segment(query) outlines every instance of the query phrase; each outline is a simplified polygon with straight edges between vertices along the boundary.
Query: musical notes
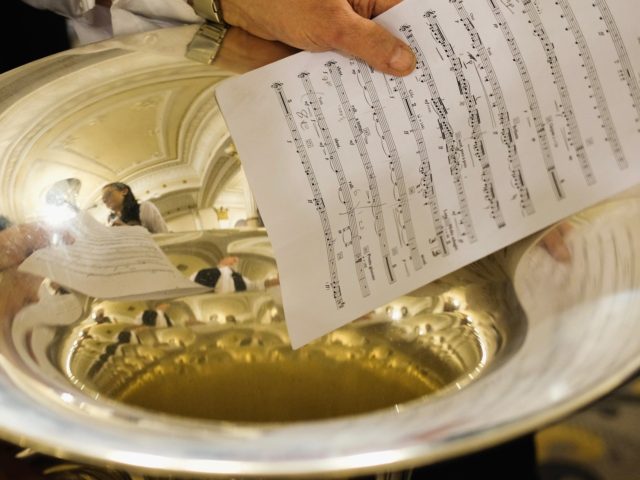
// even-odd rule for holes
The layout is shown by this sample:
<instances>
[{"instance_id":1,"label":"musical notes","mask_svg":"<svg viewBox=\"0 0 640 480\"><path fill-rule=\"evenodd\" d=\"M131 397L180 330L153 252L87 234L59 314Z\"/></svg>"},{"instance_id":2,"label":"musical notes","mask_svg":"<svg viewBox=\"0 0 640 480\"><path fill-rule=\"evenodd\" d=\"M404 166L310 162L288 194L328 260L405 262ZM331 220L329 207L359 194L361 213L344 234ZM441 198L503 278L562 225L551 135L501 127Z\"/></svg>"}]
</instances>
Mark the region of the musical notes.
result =
<instances>
[{"instance_id":1,"label":"musical notes","mask_svg":"<svg viewBox=\"0 0 640 480\"><path fill-rule=\"evenodd\" d=\"M533 28L534 35L538 38L545 53L547 58L547 62L553 76L554 82L560 97L562 112L565 118L569 132L569 141L574 150L577 157L586 182L590 185L596 182L588 155L583 140L578 121L575 115L575 111L568 86L565 80L561 65L555 51L555 45L551 40L543 24L536 7L531 0L522 0L525 12L528 16Z\"/></svg>"},{"instance_id":2,"label":"musical notes","mask_svg":"<svg viewBox=\"0 0 640 480\"><path fill-rule=\"evenodd\" d=\"M558 174L555 162L535 89L529 70L513 33L496 0L487 0L498 25L503 34L519 73L524 87L532 117L535 125L536 134L549 178L556 198L561 199L566 197L562 187L562 181Z\"/></svg>"},{"instance_id":3,"label":"musical notes","mask_svg":"<svg viewBox=\"0 0 640 480\"><path fill-rule=\"evenodd\" d=\"M606 32L610 37L616 50L621 75L628 87L637 116L635 122L640 124L640 89L634 68L629 56L620 32L613 16L606 1L604 0L594 0L593 5L599 10L601 19L604 23L606 27Z\"/></svg>"},{"instance_id":4,"label":"musical notes","mask_svg":"<svg viewBox=\"0 0 640 480\"><path fill-rule=\"evenodd\" d=\"M465 190L460 162L460 147L456 139L455 134L448 117L448 112L443 99L440 95L436 82L426 57L415 39L411 28L407 25L402 25L401 30L416 56L417 62L417 69L422 72L421 80L427 84L431 96L430 100L437 114L440 132L445 142L448 162L455 187L460 210L463 214L463 222L466 234L470 242L476 242L476 236ZM457 248L458 243L454 239L453 247Z\"/></svg>"},{"instance_id":5,"label":"musical notes","mask_svg":"<svg viewBox=\"0 0 640 480\"><path fill-rule=\"evenodd\" d=\"M483 190L485 198L489 203L491 216L499 228L505 227L505 222L495 188L491 166L488 160L481 128L481 121L476 99L466 78L461 60L457 57L451 44L448 40L441 27L434 12L428 12L425 16L430 27L432 34L437 42L444 50L455 75L460 94L463 98L469 117L469 123L472 129L473 146L472 150L479 161L482 171Z\"/></svg>"},{"instance_id":6,"label":"musical notes","mask_svg":"<svg viewBox=\"0 0 640 480\"><path fill-rule=\"evenodd\" d=\"M401 161L395 143L385 112L379 98L371 76L370 67L358 58L356 70L362 86L368 96L376 126L376 130L389 163L395 195L398 205L395 211L395 215L402 218L397 222L403 243L409 247L413 264L415 270L420 270L423 264L423 260L419 252L417 241L413 226Z\"/></svg>"},{"instance_id":7,"label":"musical notes","mask_svg":"<svg viewBox=\"0 0 640 480\"><path fill-rule=\"evenodd\" d=\"M392 265L381 199L376 176L366 145L365 136L362 126L355 114L355 108L350 102L342 81L342 71L334 60L325 64L331 76L332 81L337 93L343 110L348 120L350 129L358 150L366 176L367 183L371 197L371 211L374 221L374 229L379 241L380 252L384 260L384 269L389 283L395 282L396 280Z\"/></svg>"},{"instance_id":8,"label":"musical notes","mask_svg":"<svg viewBox=\"0 0 640 480\"><path fill-rule=\"evenodd\" d=\"M422 129L416 109L412 105L413 101L402 78L393 78L394 82L400 96L401 101L411 125L411 131L415 139L418 148L417 152L420 160L420 166L419 170L422 176L421 183L423 190L423 194L430 208L435 231L435 236L438 241L432 248L432 252L434 256L442 254L446 256L449 252L447 236L443 223L440 211L428 153L425 140L423 136ZM402 26L401 30L410 26Z\"/></svg>"},{"instance_id":9,"label":"musical notes","mask_svg":"<svg viewBox=\"0 0 640 480\"><path fill-rule=\"evenodd\" d=\"M360 244L360 235L349 184L342 167L335 143L323 113L321 105L312 83L309 78L309 74L305 72L299 75L304 87L312 113L316 120L321 133L324 148L326 149L325 158L334 172L338 181L340 197L345 206L349 224L350 240L353 249L358 281L360 285L362 296L368 296L370 292L365 273L365 266L362 251Z\"/></svg>"},{"instance_id":10,"label":"musical notes","mask_svg":"<svg viewBox=\"0 0 640 480\"><path fill-rule=\"evenodd\" d=\"M562 10L563 18L567 21L568 27L575 39L575 44L579 47L580 56L587 74L587 80L590 87L592 89L600 119L602 120L602 126L606 134L606 140L610 145L616 161L621 169L627 168L628 164L610 112L608 106L595 64L585 37L578 23L571 7L566 0L557 0L556 3Z\"/></svg>"},{"instance_id":11,"label":"musical notes","mask_svg":"<svg viewBox=\"0 0 640 480\"><path fill-rule=\"evenodd\" d=\"M503 91L496 73L491 62L488 52L477 30L464 6L462 0L451 0L471 39L472 45L491 90L492 103L490 107L497 110L501 130L500 137L507 150L507 156L513 185L517 189L520 200L520 206L524 215L531 215L536 211L525 181L523 172L509 113Z\"/></svg>"},{"instance_id":12,"label":"musical notes","mask_svg":"<svg viewBox=\"0 0 640 480\"><path fill-rule=\"evenodd\" d=\"M454 0L426 3L422 0L405 0L374 20L403 39L417 56L416 70L401 78L374 71L363 61L333 52L303 53L222 83L215 91L265 222L276 254L288 327L293 345L297 347L418 287L640 181L640 162L633 162L632 152L640 151L640 23L632 20L632 14L640 15L640 7L635 0L558 0L548 3L531 0Z\"/></svg>"},{"instance_id":13,"label":"musical notes","mask_svg":"<svg viewBox=\"0 0 640 480\"><path fill-rule=\"evenodd\" d=\"M332 231L331 223L319 185L311 162L305 146L299 133L289 105L289 101L284 92L283 84L275 82L272 86L277 96L298 155L301 162L307 179L313 195L313 203L321 221L329 269L330 287L337 308L342 308L345 303L342 297L338 272L335 248L335 240Z\"/></svg>"}]
</instances>

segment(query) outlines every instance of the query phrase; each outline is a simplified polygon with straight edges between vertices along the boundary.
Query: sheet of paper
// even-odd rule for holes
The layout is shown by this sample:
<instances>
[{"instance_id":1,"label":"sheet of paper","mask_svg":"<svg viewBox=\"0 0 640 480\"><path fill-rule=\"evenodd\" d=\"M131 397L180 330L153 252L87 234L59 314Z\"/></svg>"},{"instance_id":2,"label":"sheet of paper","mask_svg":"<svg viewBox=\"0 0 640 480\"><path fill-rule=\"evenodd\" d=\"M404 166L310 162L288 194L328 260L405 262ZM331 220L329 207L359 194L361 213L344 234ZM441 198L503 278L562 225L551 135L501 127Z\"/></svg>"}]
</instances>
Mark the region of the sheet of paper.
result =
<instances>
[{"instance_id":1,"label":"sheet of paper","mask_svg":"<svg viewBox=\"0 0 640 480\"><path fill-rule=\"evenodd\" d=\"M74 240L73 244L52 246L35 252L22 263L19 270L49 278L63 286L89 296L105 299L128 299L132 300L159 299L206 292L212 290L191 281L178 271L155 243L148 231L142 227L107 227L100 224L88 214L80 214L66 227Z\"/></svg>"},{"instance_id":2,"label":"sheet of paper","mask_svg":"<svg viewBox=\"0 0 640 480\"><path fill-rule=\"evenodd\" d=\"M300 346L409 291L473 261L640 181L640 4L635 0L558 0L550 3L527 0L406 0L375 20L410 44L418 59L416 71L401 79L375 72L360 60L333 53L302 53L220 84L216 94L272 241L278 265L287 324L294 348Z\"/></svg>"}]
</instances>

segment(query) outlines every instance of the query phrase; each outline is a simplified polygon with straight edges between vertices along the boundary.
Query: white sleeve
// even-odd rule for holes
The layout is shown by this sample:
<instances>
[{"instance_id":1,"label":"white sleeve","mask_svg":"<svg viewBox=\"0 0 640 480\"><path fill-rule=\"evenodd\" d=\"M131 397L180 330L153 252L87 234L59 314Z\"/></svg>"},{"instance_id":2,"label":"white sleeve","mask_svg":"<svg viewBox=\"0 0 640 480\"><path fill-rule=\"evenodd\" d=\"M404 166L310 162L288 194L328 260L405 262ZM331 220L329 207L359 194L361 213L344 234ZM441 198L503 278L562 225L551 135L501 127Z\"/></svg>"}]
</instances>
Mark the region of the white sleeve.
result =
<instances>
[{"instance_id":1,"label":"white sleeve","mask_svg":"<svg viewBox=\"0 0 640 480\"><path fill-rule=\"evenodd\" d=\"M129 12L133 15L147 19L176 24L201 23L203 20L196 14L194 9L188 4L187 0L112 0L112 13L117 10Z\"/></svg>"},{"instance_id":2,"label":"white sleeve","mask_svg":"<svg viewBox=\"0 0 640 480\"><path fill-rule=\"evenodd\" d=\"M95 0L22 0L26 3L35 8L52 11L58 14L69 18L78 17L83 15L95 7Z\"/></svg>"},{"instance_id":3,"label":"white sleeve","mask_svg":"<svg viewBox=\"0 0 640 480\"><path fill-rule=\"evenodd\" d=\"M163 233L170 232L158 208L153 203L146 201L140 202L140 219L142 226L143 226L152 233Z\"/></svg>"},{"instance_id":4,"label":"white sleeve","mask_svg":"<svg viewBox=\"0 0 640 480\"><path fill-rule=\"evenodd\" d=\"M185 0L112 0L110 8L102 5L96 5L96 0L22 0L26 3L36 8L49 10L68 18L76 34L78 42L82 45L111 38L117 36L134 34L157 29L187 24L198 24L204 21Z\"/></svg>"}]
</instances>

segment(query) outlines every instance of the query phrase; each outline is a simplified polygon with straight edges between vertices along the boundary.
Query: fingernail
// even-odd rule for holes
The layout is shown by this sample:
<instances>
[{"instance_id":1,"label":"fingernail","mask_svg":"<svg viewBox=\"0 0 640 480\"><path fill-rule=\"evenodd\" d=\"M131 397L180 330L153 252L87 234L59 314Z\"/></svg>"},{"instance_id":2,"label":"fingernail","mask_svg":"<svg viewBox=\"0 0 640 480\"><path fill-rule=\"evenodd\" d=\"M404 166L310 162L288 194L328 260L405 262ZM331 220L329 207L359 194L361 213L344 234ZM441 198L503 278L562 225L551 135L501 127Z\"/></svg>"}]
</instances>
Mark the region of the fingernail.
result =
<instances>
[{"instance_id":1,"label":"fingernail","mask_svg":"<svg viewBox=\"0 0 640 480\"><path fill-rule=\"evenodd\" d=\"M568 248L567 248L564 244L559 246L559 247L556 251L554 256L558 262L567 263L571 260L571 254Z\"/></svg>"},{"instance_id":2,"label":"fingernail","mask_svg":"<svg viewBox=\"0 0 640 480\"><path fill-rule=\"evenodd\" d=\"M412 52L408 47L402 46L398 46L393 53L389 62L389 66L393 69L402 72L407 72L407 73L413 69L415 65L415 58Z\"/></svg>"}]
</instances>

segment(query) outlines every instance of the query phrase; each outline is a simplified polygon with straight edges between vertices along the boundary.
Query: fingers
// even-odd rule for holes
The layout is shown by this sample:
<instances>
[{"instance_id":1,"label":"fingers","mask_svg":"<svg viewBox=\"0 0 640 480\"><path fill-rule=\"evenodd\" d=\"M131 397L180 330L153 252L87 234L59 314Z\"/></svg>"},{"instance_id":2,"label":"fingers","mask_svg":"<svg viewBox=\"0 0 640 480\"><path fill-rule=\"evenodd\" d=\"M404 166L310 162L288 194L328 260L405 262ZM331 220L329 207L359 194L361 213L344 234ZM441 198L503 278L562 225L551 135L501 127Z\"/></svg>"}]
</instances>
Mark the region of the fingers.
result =
<instances>
[{"instance_id":1,"label":"fingers","mask_svg":"<svg viewBox=\"0 0 640 480\"><path fill-rule=\"evenodd\" d=\"M566 232L565 227L561 225L548 232L541 241L543 246L551 256L551 257L560 262L566 263L571 260L571 255L564 239L564 236Z\"/></svg>"},{"instance_id":2,"label":"fingers","mask_svg":"<svg viewBox=\"0 0 640 480\"><path fill-rule=\"evenodd\" d=\"M350 55L354 55L362 59L375 69L388 74L399 76L407 75L415 69L416 63L415 57L409 46L404 43L382 27L372 21L362 17L353 11L353 14L346 17L329 33L328 46Z\"/></svg>"},{"instance_id":3,"label":"fingers","mask_svg":"<svg viewBox=\"0 0 640 480\"><path fill-rule=\"evenodd\" d=\"M249 2L242 0L224 0L222 6L225 18L228 22L266 40L278 40L296 48L313 51L336 50L361 58L375 69L391 75L406 75L415 69L415 56L409 47L399 39L370 19L398 4L401 0L283 0L267 2Z\"/></svg>"},{"instance_id":4,"label":"fingers","mask_svg":"<svg viewBox=\"0 0 640 480\"><path fill-rule=\"evenodd\" d=\"M374 17L401 3L403 0L376 0L373 8L372 15Z\"/></svg>"}]
</instances>

